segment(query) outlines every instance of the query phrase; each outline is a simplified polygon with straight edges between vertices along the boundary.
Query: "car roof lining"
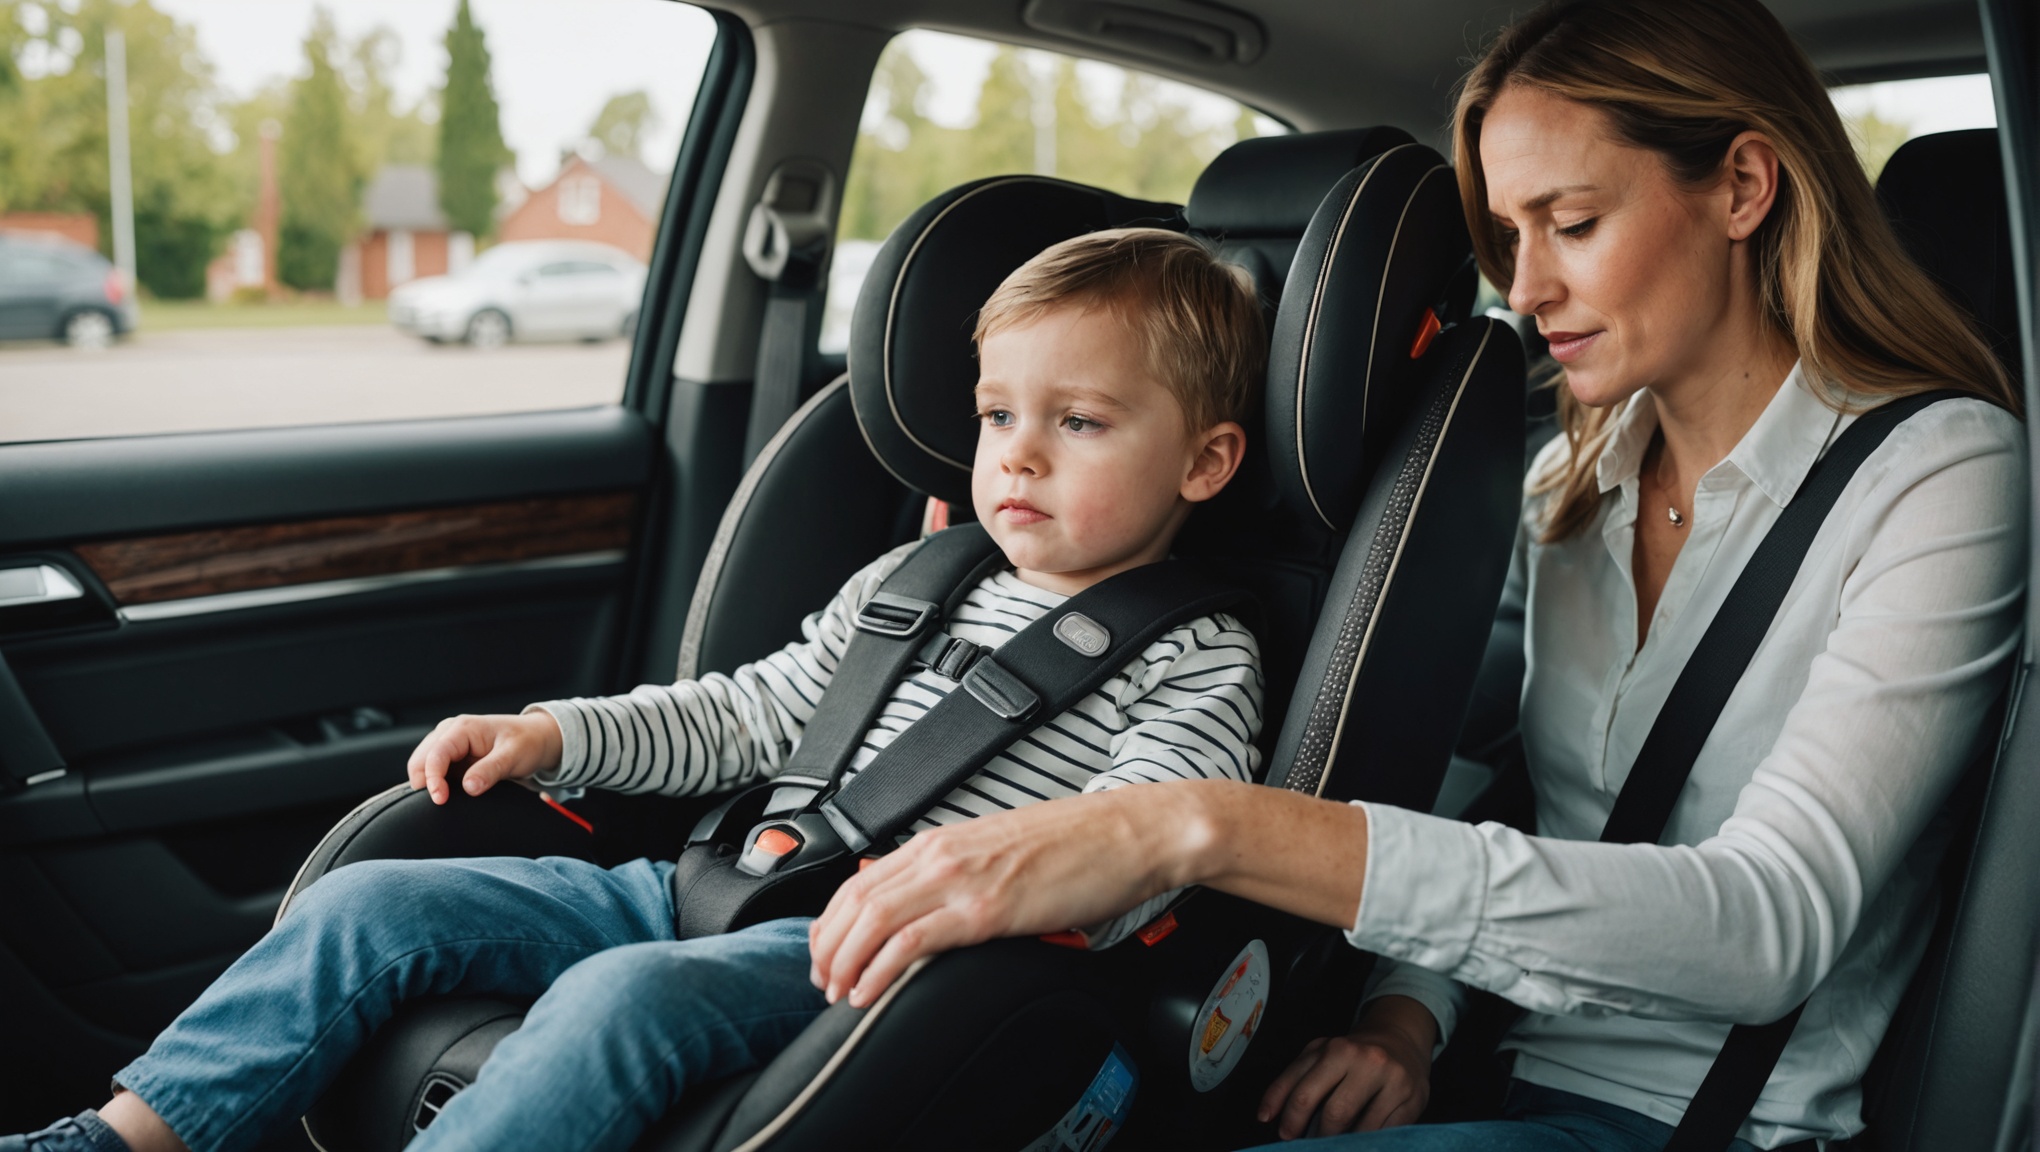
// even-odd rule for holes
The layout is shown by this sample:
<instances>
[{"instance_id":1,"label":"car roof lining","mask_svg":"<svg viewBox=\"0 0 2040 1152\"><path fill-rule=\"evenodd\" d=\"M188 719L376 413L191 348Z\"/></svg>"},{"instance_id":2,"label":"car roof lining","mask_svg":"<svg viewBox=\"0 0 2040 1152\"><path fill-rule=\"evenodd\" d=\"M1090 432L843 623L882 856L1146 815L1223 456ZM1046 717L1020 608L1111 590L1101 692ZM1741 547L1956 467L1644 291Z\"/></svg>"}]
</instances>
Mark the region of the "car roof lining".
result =
<instances>
[{"instance_id":1,"label":"car roof lining","mask_svg":"<svg viewBox=\"0 0 2040 1152\"><path fill-rule=\"evenodd\" d=\"M818 0L743 0L726 6L755 27L786 19L856 25L890 34L919 27L1109 61L1219 92L1304 130L1384 123L1406 128L1434 145L1443 143L1451 89L1482 39L1525 6L1488 0L1377 0L1363 5L1304 0L1232 0L1224 6L1257 19L1266 30L1266 49L1254 62L1199 64L1116 50L1097 41L1068 39L1030 27L1022 18L1020 0ZM1978 7L1964 0L1766 0L1832 83L1848 83L1984 71L1984 47ZM1138 7L1142 0L1113 0Z\"/></svg>"}]
</instances>

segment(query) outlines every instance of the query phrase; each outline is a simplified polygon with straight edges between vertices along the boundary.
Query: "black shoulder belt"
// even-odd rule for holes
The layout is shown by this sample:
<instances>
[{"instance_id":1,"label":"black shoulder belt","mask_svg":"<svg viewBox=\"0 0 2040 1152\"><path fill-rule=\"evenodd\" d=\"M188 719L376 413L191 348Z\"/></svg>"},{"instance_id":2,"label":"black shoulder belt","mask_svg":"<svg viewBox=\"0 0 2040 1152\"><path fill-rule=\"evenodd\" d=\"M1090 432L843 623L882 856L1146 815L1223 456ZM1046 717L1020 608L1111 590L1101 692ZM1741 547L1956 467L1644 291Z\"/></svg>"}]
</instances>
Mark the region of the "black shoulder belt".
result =
<instances>
[{"instance_id":1,"label":"black shoulder belt","mask_svg":"<svg viewBox=\"0 0 2040 1152\"><path fill-rule=\"evenodd\" d=\"M1773 622L1822 524L1861 464L1898 425L1931 404L1966 394L1937 390L1893 400L1860 416L1814 465L1746 565L1675 682L1620 791L1600 840L1613 843L1655 843L1662 837L1682 789L1719 716ZM1721 1152L1729 1146L1760 1096L1804 1008L1803 1004L1769 1025L1736 1025L1666 1146L1666 1152Z\"/></svg>"},{"instance_id":2,"label":"black shoulder belt","mask_svg":"<svg viewBox=\"0 0 2040 1152\"><path fill-rule=\"evenodd\" d=\"M983 528L973 523L935 534L908 556L858 612L855 632L785 768L768 783L739 794L697 825L673 877L677 932L683 939L723 932L773 917L817 912L867 847L885 844L1007 747L1083 700L1171 628L1245 601L1245 594L1183 561L1170 560L1121 572L1068 599L992 651L948 636L938 627L970 591L1006 561ZM901 679L916 667L929 667L959 680L958 687L902 732L851 780L839 786L848 764ZM745 827L741 840L727 833Z\"/></svg>"}]
</instances>

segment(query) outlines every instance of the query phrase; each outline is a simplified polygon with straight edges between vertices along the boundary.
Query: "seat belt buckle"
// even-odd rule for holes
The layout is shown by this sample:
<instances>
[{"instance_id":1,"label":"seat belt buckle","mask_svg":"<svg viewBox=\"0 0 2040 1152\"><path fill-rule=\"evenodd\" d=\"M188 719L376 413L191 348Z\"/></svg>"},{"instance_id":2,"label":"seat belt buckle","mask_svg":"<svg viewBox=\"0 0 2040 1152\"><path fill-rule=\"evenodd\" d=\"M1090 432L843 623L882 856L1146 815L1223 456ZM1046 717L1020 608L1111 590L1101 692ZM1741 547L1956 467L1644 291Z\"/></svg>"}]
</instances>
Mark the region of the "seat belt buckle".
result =
<instances>
[{"instance_id":1,"label":"seat belt buckle","mask_svg":"<svg viewBox=\"0 0 2040 1152\"><path fill-rule=\"evenodd\" d=\"M1016 676L998 664L995 658L987 657L975 662L961 681L961 686L982 705L1005 721L1017 723L1026 720L1040 705L1040 697Z\"/></svg>"},{"instance_id":2,"label":"seat belt buckle","mask_svg":"<svg viewBox=\"0 0 2040 1152\"><path fill-rule=\"evenodd\" d=\"M804 813L791 819L767 820L754 827L746 837L743 849L735 865L738 871L760 878L826 861L844 854L845 846L828 822L815 813Z\"/></svg>"},{"instance_id":3,"label":"seat belt buckle","mask_svg":"<svg viewBox=\"0 0 2040 1152\"><path fill-rule=\"evenodd\" d=\"M932 602L881 591L873 595L857 612L854 623L857 630L892 638L910 638L922 632L939 612L939 605Z\"/></svg>"}]
</instances>

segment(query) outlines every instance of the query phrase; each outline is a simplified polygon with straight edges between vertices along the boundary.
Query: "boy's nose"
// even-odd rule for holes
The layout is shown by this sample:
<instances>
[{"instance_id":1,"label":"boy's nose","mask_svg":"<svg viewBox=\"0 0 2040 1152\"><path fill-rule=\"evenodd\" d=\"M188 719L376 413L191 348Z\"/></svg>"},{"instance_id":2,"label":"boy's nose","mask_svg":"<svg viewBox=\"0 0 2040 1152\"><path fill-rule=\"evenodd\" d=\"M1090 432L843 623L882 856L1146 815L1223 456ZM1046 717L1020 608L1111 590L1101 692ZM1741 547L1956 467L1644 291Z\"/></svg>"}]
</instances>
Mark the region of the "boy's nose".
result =
<instances>
[{"instance_id":1,"label":"boy's nose","mask_svg":"<svg viewBox=\"0 0 2040 1152\"><path fill-rule=\"evenodd\" d=\"M1019 474L1038 475L1045 471L1045 458L1032 436L1023 433L1012 438L1001 455L1002 470L1009 474Z\"/></svg>"}]
</instances>

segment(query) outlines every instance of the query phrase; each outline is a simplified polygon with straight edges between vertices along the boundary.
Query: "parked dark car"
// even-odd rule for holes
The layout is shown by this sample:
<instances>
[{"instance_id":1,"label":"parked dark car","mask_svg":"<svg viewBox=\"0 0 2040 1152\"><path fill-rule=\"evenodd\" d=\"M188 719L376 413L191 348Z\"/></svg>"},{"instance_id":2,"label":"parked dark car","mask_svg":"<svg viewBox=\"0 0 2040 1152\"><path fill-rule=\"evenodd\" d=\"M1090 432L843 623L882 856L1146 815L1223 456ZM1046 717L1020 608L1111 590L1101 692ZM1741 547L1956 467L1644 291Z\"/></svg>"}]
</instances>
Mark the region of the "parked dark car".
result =
<instances>
[{"instance_id":1,"label":"parked dark car","mask_svg":"<svg viewBox=\"0 0 2040 1152\"><path fill-rule=\"evenodd\" d=\"M135 329L137 317L133 296L120 273L106 259L90 249L62 239L0 233L0 339L57 339L76 347L102 347Z\"/></svg>"}]
</instances>

